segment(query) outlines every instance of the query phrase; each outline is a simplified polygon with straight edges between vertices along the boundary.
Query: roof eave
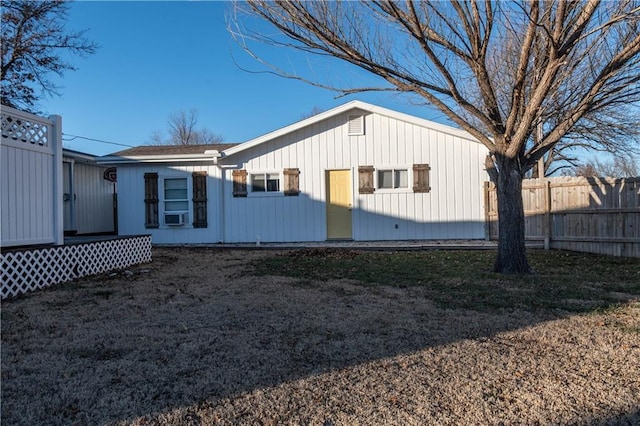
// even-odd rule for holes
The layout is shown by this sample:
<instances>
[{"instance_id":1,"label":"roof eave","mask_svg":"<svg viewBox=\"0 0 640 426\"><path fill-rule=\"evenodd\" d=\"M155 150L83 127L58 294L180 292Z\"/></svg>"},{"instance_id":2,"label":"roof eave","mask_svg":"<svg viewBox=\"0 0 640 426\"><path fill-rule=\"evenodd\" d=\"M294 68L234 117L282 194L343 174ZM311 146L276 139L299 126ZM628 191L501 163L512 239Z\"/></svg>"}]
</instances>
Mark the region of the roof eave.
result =
<instances>
[{"instance_id":1,"label":"roof eave","mask_svg":"<svg viewBox=\"0 0 640 426\"><path fill-rule=\"evenodd\" d=\"M351 109L362 108L362 105L368 105L360 101L355 100L305 119L266 134L223 151L223 157L230 156L268 141L295 131L316 123Z\"/></svg>"},{"instance_id":2,"label":"roof eave","mask_svg":"<svg viewBox=\"0 0 640 426\"><path fill-rule=\"evenodd\" d=\"M65 148L63 148L63 158L67 158L76 161L88 163L96 163L96 156L89 154Z\"/></svg>"},{"instance_id":3,"label":"roof eave","mask_svg":"<svg viewBox=\"0 0 640 426\"><path fill-rule=\"evenodd\" d=\"M220 154L216 155L217 151L211 151L211 153L205 154L193 154L171 155L155 155L133 156L108 156L100 157L95 161L99 164L111 165L120 164L147 163L161 163L184 162L213 162Z\"/></svg>"}]
</instances>

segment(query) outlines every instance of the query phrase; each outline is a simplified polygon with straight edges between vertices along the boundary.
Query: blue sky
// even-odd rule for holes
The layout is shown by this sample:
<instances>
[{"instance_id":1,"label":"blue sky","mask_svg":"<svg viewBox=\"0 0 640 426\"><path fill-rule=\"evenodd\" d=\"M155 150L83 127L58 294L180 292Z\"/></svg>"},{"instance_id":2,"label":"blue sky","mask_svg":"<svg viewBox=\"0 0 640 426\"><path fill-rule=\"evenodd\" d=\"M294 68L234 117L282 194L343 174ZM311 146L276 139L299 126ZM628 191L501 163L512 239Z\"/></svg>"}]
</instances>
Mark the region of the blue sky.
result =
<instances>
[{"instance_id":1,"label":"blue sky","mask_svg":"<svg viewBox=\"0 0 640 426\"><path fill-rule=\"evenodd\" d=\"M47 114L58 114L63 116L63 133L135 146L149 144L152 131L165 129L168 115L173 112L195 108L199 111L199 125L223 136L226 142L243 142L295 122L316 107L325 110L356 99L441 122L447 123L442 114L412 105L408 98L381 93L369 93L340 98L333 92L270 74L243 71L241 67L256 71L264 69L239 47L227 30L227 17L233 10L229 2L128 2L100 2L80 1L72 4L67 25L68 30L88 30L86 36L101 46L95 54L85 58L69 57L69 62L78 68L68 72L59 81L62 96L42 100L39 107ZM266 47L260 52L270 59L294 69L305 70L322 79L343 82L361 82L372 77L353 67L330 60L308 59L293 51ZM97 155L103 155L126 148L79 139L64 142L64 147Z\"/></svg>"}]
</instances>

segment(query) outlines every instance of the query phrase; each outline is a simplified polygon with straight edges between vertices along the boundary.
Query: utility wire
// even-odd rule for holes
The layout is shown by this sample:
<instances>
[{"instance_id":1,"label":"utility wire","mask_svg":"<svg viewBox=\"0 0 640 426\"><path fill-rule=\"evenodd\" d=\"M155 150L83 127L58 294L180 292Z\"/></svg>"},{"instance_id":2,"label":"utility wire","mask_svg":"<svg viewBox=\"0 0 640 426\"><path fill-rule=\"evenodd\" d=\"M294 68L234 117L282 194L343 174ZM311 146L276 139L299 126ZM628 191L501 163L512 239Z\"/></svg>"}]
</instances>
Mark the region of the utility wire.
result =
<instances>
[{"instance_id":1,"label":"utility wire","mask_svg":"<svg viewBox=\"0 0 640 426\"><path fill-rule=\"evenodd\" d=\"M119 143L103 140L76 135L68 134L63 132L63 136L69 137L71 138L66 138L66 139L63 137L63 141L72 141L76 139L81 139L102 143L126 147L133 147L135 146L131 145Z\"/></svg>"}]
</instances>

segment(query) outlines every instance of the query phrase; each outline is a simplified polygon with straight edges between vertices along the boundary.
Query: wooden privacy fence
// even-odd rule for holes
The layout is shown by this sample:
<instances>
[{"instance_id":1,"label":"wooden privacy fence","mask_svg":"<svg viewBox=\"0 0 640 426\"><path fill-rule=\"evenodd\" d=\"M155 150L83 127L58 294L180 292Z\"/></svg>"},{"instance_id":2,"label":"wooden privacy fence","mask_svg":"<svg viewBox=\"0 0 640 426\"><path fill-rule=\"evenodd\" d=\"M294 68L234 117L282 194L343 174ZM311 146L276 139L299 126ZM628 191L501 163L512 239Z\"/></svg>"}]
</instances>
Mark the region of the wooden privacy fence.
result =
<instances>
[{"instance_id":1,"label":"wooden privacy fence","mask_svg":"<svg viewBox=\"0 0 640 426\"><path fill-rule=\"evenodd\" d=\"M562 249L629 257L640 257L640 177L620 179L606 178L560 177L554 178L524 180L522 190L525 214L525 236L528 241L539 241L547 248ZM487 236L494 240L498 238L498 216L496 187L488 181L485 185L485 203Z\"/></svg>"}]
</instances>

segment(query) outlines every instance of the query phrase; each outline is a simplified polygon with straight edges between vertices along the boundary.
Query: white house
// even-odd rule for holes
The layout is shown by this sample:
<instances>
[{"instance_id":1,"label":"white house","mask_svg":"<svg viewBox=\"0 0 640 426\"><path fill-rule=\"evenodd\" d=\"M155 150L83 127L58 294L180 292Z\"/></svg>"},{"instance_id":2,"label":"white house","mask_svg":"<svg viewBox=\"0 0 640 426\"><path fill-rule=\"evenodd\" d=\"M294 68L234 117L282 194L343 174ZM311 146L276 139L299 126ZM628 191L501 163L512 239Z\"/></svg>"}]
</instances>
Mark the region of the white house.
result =
<instances>
[{"instance_id":1,"label":"white house","mask_svg":"<svg viewBox=\"0 0 640 426\"><path fill-rule=\"evenodd\" d=\"M100 158L97 163L117 166L119 202L118 217L120 235L150 233L154 243L279 242L342 240L477 239L485 238L483 183L487 178L484 163L487 149L466 132L412 116L358 101L354 101L238 145L137 147Z\"/></svg>"},{"instance_id":2,"label":"white house","mask_svg":"<svg viewBox=\"0 0 640 426\"><path fill-rule=\"evenodd\" d=\"M62 120L60 116L42 117L1 105L0 171L0 266L0 298L4 299L81 277L127 267L131 265L151 261L151 238L147 235L116 237L101 241L67 242L64 238L65 226L82 233L107 232L109 225L113 231L113 183L106 183L104 168L96 166L91 155L62 148Z\"/></svg>"},{"instance_id":3,"label":"white house","mask_svg":"<svg viewBox=\"0 0 640 426\"><path fill-rule=\"evenodd\" d=\"M110 173L109 167L96 165L96 158L92 155L68 149L63 149L63 176L64 230L65 234L96 234L115 233L116 229L115 218L115 204L116 190L115 175Z\"/></svg>"},{"instance_id":4,"label":"white house","mask_svg":"<svg viewBox=\"0 0 640 426\"><path fill-rule=\"evenodd\" d=\"M93 234L100 233L113 233L115 229L114 210L115 184L104 179L107 167L97 165L94 156L62 147L62 120L60 116L42 117L2 105L1 115L2 133L0 143L0 226L2 247L15 247L46 244L63 245L65 233Z\"/></svg>"}]
</instances>

